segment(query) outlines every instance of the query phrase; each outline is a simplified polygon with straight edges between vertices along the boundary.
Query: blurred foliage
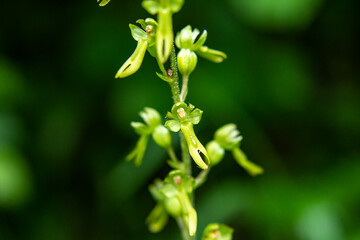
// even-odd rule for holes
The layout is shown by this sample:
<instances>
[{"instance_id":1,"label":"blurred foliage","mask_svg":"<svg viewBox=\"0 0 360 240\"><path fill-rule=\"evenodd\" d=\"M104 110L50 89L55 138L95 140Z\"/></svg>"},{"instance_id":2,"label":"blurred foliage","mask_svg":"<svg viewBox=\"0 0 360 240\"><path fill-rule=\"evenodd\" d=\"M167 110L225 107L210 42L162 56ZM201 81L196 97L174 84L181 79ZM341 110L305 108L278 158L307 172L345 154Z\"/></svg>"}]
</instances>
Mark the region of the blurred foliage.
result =
<instances>
[{"instance_id":1,"label":"blurred foliage","mask_svg":"<svg viewBox=\"0 0 360 240\"><path fill-rule=\"evenodd\" d=\"M216 129L229 122L235 122L244 137L242 146L248 157L264 167L266 174L253 180L231 160L231 154L226 155L222 165L216 166L209 176L208 183L199 189L196 199L200 233L211 222L222 222L234 228L234 239L301 240L360 240L359 222L360 218L360 136L359 49L358 38L360 25L357 1L323 0L199 0L187 1L182 11L174 16L175 31L179 31L188 23L202 30L206 28L211 36L208 40L209 45L219 46L229 57L222 65L214 65L200 59L190 81L189 101L204 110L203 120L196 128L204 142L211 140ZM0 240L78 239L181 239L174 221L159 236L149 233L145 224L146 217L154 205L146 188L155 177L163 178L169 169L163 165L166 154L151 141L142 166L137 168L123 160L137 141L129 124L138 118L137 113L145 106L156 108L163 116L172 106L168 86L155 76L156 65L146 56L139 72L126 80L114 80L114 74L136 46L127 25L136 21L135 16L149 16L140 6L141 1L113 1L102 9L95 1L55 1L39 2L20 0L15 3L5 2L0 10Z\"/></svg>"}]
</instances>

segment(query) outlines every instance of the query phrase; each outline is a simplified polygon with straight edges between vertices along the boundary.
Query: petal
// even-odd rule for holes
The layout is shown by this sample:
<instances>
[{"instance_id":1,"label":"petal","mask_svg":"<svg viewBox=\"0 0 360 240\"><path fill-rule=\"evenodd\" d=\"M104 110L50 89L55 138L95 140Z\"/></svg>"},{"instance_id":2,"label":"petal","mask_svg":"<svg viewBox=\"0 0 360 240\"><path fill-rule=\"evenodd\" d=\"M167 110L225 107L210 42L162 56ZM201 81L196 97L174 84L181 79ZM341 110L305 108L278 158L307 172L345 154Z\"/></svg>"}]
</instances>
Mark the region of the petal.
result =
<instances>
[{"instance_id":1,"label":"petal","mask_svg":"<svg viewBox=\"0 0 360 240\"><path fill-rule=\"evenodd\" d=\"M131 24L129 24L129 25L131 32L132 35L135 40L138 41L141 39L147 39L147 35L146 32L139 27L135 25Z\"/></svg>"},{"instance_id":2,"label":"petal","mask_svg":"<svg viewBox=\"0 0 360 240\"><path fill-rule=\"evenodd\" d=\"M192 50L196 51L197 50L201 47L203 46L206 41L207 37L207 32L205 29L202 34L199 38L197 42L192 46Z\"/></svg>"},{"instance_id":3,"label":"petal","mask_svg":"<svg viewBox=\"0 0 360 240\"><path fill-rule=\"evenodd\" d=\"M195 162L199 167L203 169L207 169L210 162L208 155L208 154L205 148L198 139L194 132L192 123L188 122L183 122L185 123L181 123L181 130L187 142L189 152Z\"/></svg>"},{"instance_id":4,"label":"petal","mask_svg":"<svg viewBox=\"0 0 360 240\"><path fill-rule=\"evenodd\" d=\"M166 120L165 127L167 128L171 131L174 132L178 132L180 129L180 124L178 120L168 120L167 122Z\"/></svg>"},{"instance_id":5,"label":"petal","mask_svg":"<svg viewBox=\"0 0 360 240\"><path fill-rule=\"evenodd\" d=\"M118 71L115 77L116 78L124 78L129 76L135 73L140 67L142 63L144 56L146 52L147 46L148 45L146 40L144 40L140 39L134 52L131 56L122 66Z\"/></svg>"},{"instance_id":6,"label":"petal","mask_svg":"<svg viewBox=\"0 0 360 240\"><path fill-rule=\"evenodd\" d=\"M109 0L97 0L97 2L100 2L99 5L100 6L102 7L106 5L111 1Z\"/></svg>"},{"instance_id":7,"label":"petal","mask_svg":"<svg viewBox=\"0 0 360 240\"><path fill-rule=\"evenodd\" d=\"M155 206L155 207L151 212L148 217L147 216L146 222L148 225L150 232L156 233L161 231L164 228L168 221L168 215L163 205L163 204L160 203Z\"/></svg>"},{"instance_id":8,"label":"petal","mask_svg":"<svg viewBox=\"0 0 360 240\"><path fill-rule=\"evenodd\" d=\"M156 43L157 55L159 59L162 63L165 63L168 59L171 53L173 46L173 36L172 19L172 15L170 10L168 9L160 9L160 11L158 14L158 27L156 35Z\"/></svg>"},{"instance_id":9,"label":"petal","mask_svg":"<svg viewBox=\"0 0 360 240\"><path fill-rule=\"evenodd\" d=\"M142 162L143 157L147 146L148 140L148 135L142 135L139 139L136 145L135 149L126 156L126 160L129 161L134 159L134 162L135 166L140 166Z\"/></svg>"},{"instance_id":10,"label":"petal","mask_svg":"<svg viewBox=\"0 0 360 240\"><path fill-rule=\"evenodd\" d=\"M131 125L134 129L137 134L142 135L148 134L150 133L149 130L150 130L148 126L143 123L139 122L132 122L130 123Z\"/></svg>"},{"instance_id":11,"label":"petal","mask_svg":"<svg viewBox=\"0 0 360 240\"><path fill-rule=\"evenodd\" d=\"M235 148L232 152L235 159L241 167L242 166L251 176L255 176L263 173L263 169L259 166L252 162L248 160L246 156L240 148Z\"/></svg>"},{"instance_id":12,"label":"petal","mask_svg":"<svg viewBox=\"0 0 360 240\"><path fill-rule=\"evenodd\" d=\"M216 63L220 63L224 61L223 60L227 58L227 56L224 52L208 48L207 46L203 46L196 50L196 52L199 56Z\"/></svg>"},{"instance_id":13,"label":"petal","mask_svg":"<svg viewBox=\"0 0 360 240\"><path fill-rule=\"evenodd\" d=\"M154 15L157 13L160 7L160 6L158 2L153 0L144 0L142 3L142 7L151 14Z\"/></svg>"}]
</instances>

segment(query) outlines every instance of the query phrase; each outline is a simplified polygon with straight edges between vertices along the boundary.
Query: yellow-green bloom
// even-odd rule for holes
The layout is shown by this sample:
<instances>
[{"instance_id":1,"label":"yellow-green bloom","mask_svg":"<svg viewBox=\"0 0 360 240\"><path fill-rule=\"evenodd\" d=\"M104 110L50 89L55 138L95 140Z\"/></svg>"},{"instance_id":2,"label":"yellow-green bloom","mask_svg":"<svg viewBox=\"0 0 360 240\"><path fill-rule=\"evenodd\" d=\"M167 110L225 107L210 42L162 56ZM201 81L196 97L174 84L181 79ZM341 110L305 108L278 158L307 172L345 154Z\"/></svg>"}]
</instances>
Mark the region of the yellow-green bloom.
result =
<instances>
[{"instance_id":1,"label":"yellow-green bloom","mask_svg":"<svg viewBox=\"0 0 360 240\"><path fill-rule=\"evenodd\" d=\"M242 139L240 133L235 124L226 124L220 128L216 131L214 136L214 140L210 142L206 145L207 150L209 154L211 162L211 167L217 164L223 159L225 151L226 150L232 151L233 156L237 163L247 171L251 176L255 176L263 173L263 169L259 166L249 160L248 159L245 154L240 148L240 144Z\"/></svg>"},{"instance_id":2,"label":"yellow-green bloom","mask_svg":"<svg viewBox=\"0 0 360 240\"><path fill-rule=\"evenodd\" d=\"M201 32L197 29L192 30L192 26L188 25L179 32L176 37L175 41L176 45L180 50L178 54L178 65L180 73L184 76L189 76L195 68L197 64L197 55L214 62L218 63L223 61L227 57L226 54L220 51L210 49L204 45L206 41L207 37L207 32L205 29L198 39L199 33Z\"/></svg>"},{"instance_id":3,"label":"yellow-green bloom","mask_svg":"<svg viewBox=\"0 0 360 240\"><path fill-rule=\"evenodd\" d=\"M133 37L137 42L137 47L133 53L121 67L116 74L115 78L124 78L129 76L133 74L138 71L143 61L147 49L153 56L153 48L155 40L154 34L156 30L157 24L153 19L149 18L145 20L141 19L137 21L142 27L143 29L135 25L131 24L129 26Z\"/></svg>"},{"instance_id":4,"label":"yellow-green bloom","mask_svg":"<svg viewBox=\"0 0 360 240\"><path fill-rule=\"evenodd\" d=\"M161 147L167 149L171 148L171 136L169 130L161 124L161 117L159 113L153 108L145 107L144 111L141 111L140 114L141 118L143 119L145 123L139 122L131 122L131 125L134 129L136 133L140 135L139 139L134 150L129 154L125 157L128 161L133 160L135 165L137 166L141 165L142 161L147 145L150 134L156 143Z\"/></svg>"},{"instance_id":5,"label":"yellow-green bloom","mask_svg":"<svg viewBox=\"0 0 360 240\"><path fill-rule=\"evenodd\" d=\"M181 130L184 136L187 143L190 155L198 166L203 169L207 169L210 162L208 154L205 147L201 143L194 132L193 125L199 123L203 112L199 109L194 109L195 107L191 103L188 107L184 102L179 102L172 107L172 111L167 114L167 117L171 119L171 120L166 121L165 125L170 131L177 132Z\"/></svg>"},{"instance_id":6,"label":"yellow-green bloom","mask_svg":"<svg viewBox=\"0 0 360 240\"><path fill-rule=\"evenodd\" d=\"M197 214L191 202L190 197L194 190L194 179L188 175L178 170L175 170L170 172L164 181L156 180L154 184L150 185L149 189L153 197L158 203L147 219L150 231L155 232L161 231L167 221L168 214L175 218L181 217L185 223L190 235L193 236L196 234L197 222Z\"/></svg>"}]
</instances>

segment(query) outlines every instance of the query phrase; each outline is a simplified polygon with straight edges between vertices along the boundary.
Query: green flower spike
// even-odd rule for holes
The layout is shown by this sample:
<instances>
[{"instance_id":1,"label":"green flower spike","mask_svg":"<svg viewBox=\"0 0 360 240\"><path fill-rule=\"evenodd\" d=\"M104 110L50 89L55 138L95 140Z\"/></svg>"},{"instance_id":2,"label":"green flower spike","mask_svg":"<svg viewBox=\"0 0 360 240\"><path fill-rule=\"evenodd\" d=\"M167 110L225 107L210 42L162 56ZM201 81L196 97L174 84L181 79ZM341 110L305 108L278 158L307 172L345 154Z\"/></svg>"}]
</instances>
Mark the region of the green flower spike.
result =
<instances>
[{"instance_id":1,"label":"green flower spike","mask_svg":"<svg viewBox=\"0 0 360 240\"><path fill-rule=\"evenodd\" d=\"M128 60L126 61L118 71L115 77L118 78L124 78L129 76L137 72L141 65L145 55L147 49L153 57L155 54L155 33L157 25L156 21L150 18L149 18L145 20L141 19L137 21L142 27L143 29L135 25L131 24L129 26L133 37L137 42L137 46L135 50Z\"/></svg>"},{"instance_id":2,"label":"green flower spike","mask_svg":"<svg viewBox=\"0 0 360 240\"><path fill-rule=\"evenodd\" d=\"M146 107L140 114L145 123L139 122L131 122L131 125L134 129L136 133L140 135L140 137L137 143L135 149L131 153L127 155L126 159L129 161L134 159L134 164L137 166L141 165L142 161L150 135L151 135L156 143L161 147L168 149L171 145L171 137L170 133L167 128L161 125L161 117L159 113L154 109Z\"/></svg>"},{"instance_id":3,"label":"green flower spike","mask_svg":"<svg viewBox=\"0 0 360 240\"><path fill-rule=\"evenodd\" d=\"M242 137L235 124L227 124L220 128L215 132L214 140L207 144L207 149L210 154L210 158L213 165L219 163L222 159L224 155L224 151L227 150L232 151L234 157L238 164L246 170L250 175L255 176L263 173L263 169L259 166L252 162L248 160L246 156L240 148L240 144L242 139Z\"/></svg>"},{"instance_id":4,"label":"green flower spike","mask_svg":"<svg viewBox=\"0 0 360 240\"><path fill-rule=\"evenodd\" d=\"M188 146L190 154L195 162L199 167L203 169L207 169L210 162L207 152L205 148L198 139L193 129L193 125L199 123L203 112L199 109L193 109L196 108L192 105L190 103L188 107L184 102L178 102L172 107L172 111L167 114L167 117L171 119L171 120L166 121L165 125L170 131L177 132L181 130L184 136ZM203 157L200 155L202 153Z\"/></svg>"},{"instance_id":5,"label":"green flower spike","mask_svg":"<svg viewBox=\"0 0 360 240\"><path fill-rule=\"evenodd\" d=\"M181 10L183 3L184 5L184 0L143 0L142 5L149 13L153 15L158 14L158 30L156 36L156 43L157 55L159 59L164 64L170 56L173 45L174 34L173 33L172 14L176 13Z\"/></svg>"},{"instance_id":6,"label":"green flower spike","mask_svg":"<svg viewBox=\"0 0 360 240\"><path fill-rule=\"evenodd\" d=\"M211 224L210 224L205 228L202 240L232 240L233 230L233 229L223 224L213 223Z\"/></svg>"}]
</instances>

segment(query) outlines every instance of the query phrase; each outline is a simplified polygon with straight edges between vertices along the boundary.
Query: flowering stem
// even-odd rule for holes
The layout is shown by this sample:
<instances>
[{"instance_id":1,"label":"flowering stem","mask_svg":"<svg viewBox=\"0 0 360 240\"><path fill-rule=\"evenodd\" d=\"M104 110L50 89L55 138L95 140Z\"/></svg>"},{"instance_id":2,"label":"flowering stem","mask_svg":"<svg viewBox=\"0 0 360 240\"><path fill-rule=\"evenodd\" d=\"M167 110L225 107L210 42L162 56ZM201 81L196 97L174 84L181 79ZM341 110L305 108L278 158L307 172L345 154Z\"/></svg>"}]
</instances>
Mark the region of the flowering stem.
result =
<instances>
[{"instance_id":1,"label":"flowering stem","mask_svg":"<svg viewBox=\"0 0 360 240\"><path fill-rule=\"evenodd\" d=\"M174 151L173 147L171 147L168 149L168 153L172 161L176 163L179 163L179 161Z\"/></svg>"},{"instance_id":2,"label":"flowering stem","mask_svg":"<svg viewBox=\"0 0 360 240\"><path fill-rule=\"evenodd\" d=\"M183 103L185 101L188 91L188 83L189 77L187 76L183 76L182 81L182 87L180 97L180 99Z\"/></svg>"},{"instance_id":3,"label":"flowering stem","mask_svg":"<svg viewBox=\"0 0 360 240\"><path fill-rule=\"evenodd\" d=\"M170 85L174 101L174 103L180 102L180 95L179 84L179 80L177 68L176 55L175 51L175 47L174 45L170 56L172 75L172 80L170 83Z\"/></svg>"}]
</instances>

